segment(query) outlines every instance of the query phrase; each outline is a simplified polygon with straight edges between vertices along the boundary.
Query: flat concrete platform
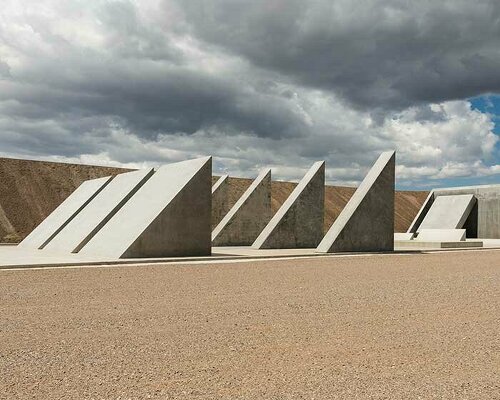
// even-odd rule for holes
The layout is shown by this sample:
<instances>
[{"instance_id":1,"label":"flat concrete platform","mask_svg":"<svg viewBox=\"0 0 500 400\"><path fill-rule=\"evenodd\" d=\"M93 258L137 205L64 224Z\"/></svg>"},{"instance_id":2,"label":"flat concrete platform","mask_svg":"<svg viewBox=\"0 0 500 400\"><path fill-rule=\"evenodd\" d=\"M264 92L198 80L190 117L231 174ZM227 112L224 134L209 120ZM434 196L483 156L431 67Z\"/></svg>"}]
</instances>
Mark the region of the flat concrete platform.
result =
<instances>
[{"instance_id":1,"label":"flat concrete platform","mask_svg":"<svg viewBox=\"0 0 500 400\"><path fill-rule=\"evenodd\" d=\"M116 258L101 256L87 256L80 253L67 253L44 250L28 249L9 244L0 244L0 269L62 267L95 266L124 265L138 265L174 263L207 262L211 263L219 261L223 262L268 259L285 259L358 256L382 254L417 253L428 251L471 250L477 250L482 248L495 249L500 249L500 239L479 239L484 245L478 247L476 239L470 239L465 242L459 242L462 246L455 246L442 242L438 243L434 242L430 243L411 241L396 241L395 252L370 252L318 253L313 249L255 249L249 246L212 247L212 255L208 256L190 257L142 258Z\"/></svg>"},{"instance_id":2,"label":"flat concrete platform","mask_svg":"<svg viewBox=\"0 0 500 400\"><path fill-rule=\"evenodd\" d=\"M465 248L483 248L483 241L444 241L406 240L399 240L395 242L395 246L399 249L420 249L437 248L446 249L452 248L456 249Z\"/></svg>"}]
</instances>

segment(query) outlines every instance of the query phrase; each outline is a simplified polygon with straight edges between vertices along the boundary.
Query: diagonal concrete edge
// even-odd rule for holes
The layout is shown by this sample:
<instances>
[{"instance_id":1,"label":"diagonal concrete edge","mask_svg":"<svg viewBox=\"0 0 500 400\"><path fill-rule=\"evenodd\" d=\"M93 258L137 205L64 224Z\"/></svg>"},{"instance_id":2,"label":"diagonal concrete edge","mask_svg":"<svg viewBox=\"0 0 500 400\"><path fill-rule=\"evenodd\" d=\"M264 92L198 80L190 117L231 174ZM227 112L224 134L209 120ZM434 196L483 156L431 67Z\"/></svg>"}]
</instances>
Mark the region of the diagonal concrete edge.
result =
<instances>
[{"instance_id":1,"label":"diagonal concrete edge","mask_svg":"<svg viewBox=\"0 0 500 400\"><path fill-rule=\"evenodd\" d=\"M153 168L123 173L118 175L69 223L49 242L45 248L49 250L72 252L78 252L116 213L140 188L154 173Z\"/></svg>"},{"instance_id":2,"label":"diagonal concrete edge","mask_svg":"<svg viewBox=\"0 0 500 400\"><path fill-rule=\"evenodd\" d=\"M243 245L251 245L267 224L271 218L271 169L265 169L257 177L215 228L212 233L212 242L214 246Z\"/></svg>"},{"instance_id":3,"label":"diagonal concrete edge","mask_svg":"<svg viewBox=\"0 0 500 400\"><path fill-rule=\"evenodd\" d=\"M35 249L42 249L82 210L84 209L113 178L111 175L107 177L99 178L85 181L30 233L18 246Z\"/></svg>"},{"instance_id":4,"label":"diagonal concrete edge","mask_svg":"<svg viewBox=\"0 0 500 400\"><path fill-rule=\"evenodd\" d=\"M382 153L367 175L329 230L317 248L317 252L368 251L392 251L394 247L394 202L395 168L395 150Z\"/></svg>"},{"instance_id":5,"label":"diagonal concrete edge","mask_svg":"<svg viewBox=\"0 0 500 400\"><path fill-rule=\"evenodd\" d=\"M189 256L209 255L211 251L211 171L212 161L211 157L200 158L162 166L154 174L124 205L96 235L80 250L79 254L93 255L102 255L118 258Z\"/></svg>"},{"instance_id":6,"label":"diagonal concrete edge","mask_svg":"<svg viewBox=\"0 0 500 400\"><path fill-rule=\"evenodd\" d=\"M222 219L226 215L229 210L229 200L228 196L229 186L229 175L222 175L212 187L212 229L214 229Z\"/></svg>"},{"instance_id":7,"label":"diagonal concrete edge","mask_svg":"<svg viewBox=\"0 0 500 400\"><path fill-rule=\"evenodd\" d=\"M324 200L325 192L325 161L317 161L308 171L251 246L256 249L285 248L315 248L323 237Z\"/></svg>"}]
</instances>

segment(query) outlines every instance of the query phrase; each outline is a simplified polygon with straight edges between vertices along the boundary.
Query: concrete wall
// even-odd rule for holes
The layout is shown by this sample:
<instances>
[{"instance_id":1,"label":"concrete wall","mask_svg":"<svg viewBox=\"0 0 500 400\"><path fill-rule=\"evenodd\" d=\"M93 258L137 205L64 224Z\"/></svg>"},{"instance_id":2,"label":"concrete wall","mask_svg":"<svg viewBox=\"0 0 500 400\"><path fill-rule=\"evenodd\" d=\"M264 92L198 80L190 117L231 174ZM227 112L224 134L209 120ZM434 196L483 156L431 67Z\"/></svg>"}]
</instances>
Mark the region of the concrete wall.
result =
<instances>
[{"instance_id":1,"label":"concrete wall","mask_svg":"<svg viewBox=\"0 0 500 400\"><path fill-rule=\"evenodd\" d=\"M464 226L467 231L467 237L472 238L483 238L500 239L500 185L483 185L476 186L434 189L429 195L421 210L407 232L415 232L437 196L450 195L471 194L475 196L478 201L472 210Z\"/></svg>"},{"instance_id":2,"label":"concrete wall","mask_svg":"<svg viewBox=\"0 0 500 400\"><path fill-rule=\"evenodd\" d=\"M222 175L212 187L212 230L217 226L230 209L229 204L229 175Z\"/></svg>"}]
</instances>

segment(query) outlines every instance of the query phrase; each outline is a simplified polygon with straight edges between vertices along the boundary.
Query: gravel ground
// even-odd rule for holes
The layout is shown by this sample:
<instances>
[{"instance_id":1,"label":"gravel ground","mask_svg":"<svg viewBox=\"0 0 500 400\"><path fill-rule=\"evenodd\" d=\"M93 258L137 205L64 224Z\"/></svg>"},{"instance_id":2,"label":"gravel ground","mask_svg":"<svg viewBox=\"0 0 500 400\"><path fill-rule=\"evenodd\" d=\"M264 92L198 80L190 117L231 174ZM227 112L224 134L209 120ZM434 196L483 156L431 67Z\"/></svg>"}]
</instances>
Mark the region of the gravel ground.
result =
<instances>
[{"instance_id":1,"label":"gravel ground","mask_svg":"<svg viewBox=\"0 0 500 400\"><path fill-rule=\"evenodd\" d=\"M437 254L305 259L226 264L0 271L0 399L11 399L384 399L500 399L500 252L486 250Z\"/></svg>"}]
</instances>

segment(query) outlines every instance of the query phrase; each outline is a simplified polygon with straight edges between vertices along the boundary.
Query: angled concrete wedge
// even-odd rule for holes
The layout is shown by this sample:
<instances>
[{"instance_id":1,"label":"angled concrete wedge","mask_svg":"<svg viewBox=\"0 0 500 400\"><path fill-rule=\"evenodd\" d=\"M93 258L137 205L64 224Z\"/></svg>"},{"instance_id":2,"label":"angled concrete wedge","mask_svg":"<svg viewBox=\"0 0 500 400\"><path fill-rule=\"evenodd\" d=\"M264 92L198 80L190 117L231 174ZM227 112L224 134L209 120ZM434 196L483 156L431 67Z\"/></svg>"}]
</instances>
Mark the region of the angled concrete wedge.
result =
<instances>
[{"instance_id":1,"label":"angled concrete wedge","mask_svg":"<svg viewBox=\"0 0 500 400\"><path fill-rule=\"evenodd\" d=\"M462 194L458 195L449 195L437 196L431 206L417 230L419 232L424 229L458 229L462 228L476 202L476 197L472 194Z\"/></svg>"},{"instance_id":2,"label":"angled concrete wedge","mask_svg":"<svg viewBox=\"0 0 500 400\"><path fill-rule=\"evenodd\" d=\"M154 170L151 168L142 170L119 174L79 213L47 244L46 249L68 252L78 252L118 211L140 188L153 174Z\"/></svg>"},{"instance_id":3,"label":"angled concrete wedge","mask_svg":"<svg viewBox=\"0 0 500 400\"><path fill-rule=\"evenodd\" d=\"M212 232L212 242L213 246L247 246L251 245L270 220L272 212L271 207L271 169L265 169L259 175Z\"/></svg>"},{"instance_id":4,"label":"angled concrete wedge","mask_svg":"<svg viewBox=\"0 0 500 400\"><path fill-rule=\"evenodd\" d=\"M44 220L19 244L19 246L34 249L42 249L80 212L84 209L101 190L112 180L111 176L95 179L85 181Z\"/></svg>"},{"instance_id":5,"label":"angled concrete wedge","mask_svg":"<svg viewBox=\"0 0 500 400\"><path fill-rule=\"evenodd\" d=\"M302 248L315 248L320 242L323 236L324 203L325 189L325 161L315 163L306 174L254 242L252 247L259 249Z\"/></svg>"},{"instance_id":6,"label":"angled concrete wedge","mask_svg":"<svg viewBox=\"0 0 500 400\"><path fill-rule=\"evenodd\" d=\"M80 250L78 254L100 255L112 258L123 258L189 256L211 255L211 156L162 166L159 168L92 239Z\"/></svg>"},{"instance_id":7,"label":"angled concrete wedge","mask_svg":"<svg viewBox=\"0 0 500 400\"><path fill-rule=\"evenodd\" d=\"M216 227L229 210L228 196L229 182L229 175L222 175L212 187L212 229Z\"/></svg>"},{"instance_id":8,"label":"angled concrete wedge","mask_svg":"<svg viewBox=\"0 0 500 400\"><path fill-rule=\"evenodd\" d=\"M394 247L394 207L395 173L395 151L383 152L376 162L331 227L317 248L318 252L326 253L335 252L376 251L392 251Z\"/></svg>"}]
</instances>

